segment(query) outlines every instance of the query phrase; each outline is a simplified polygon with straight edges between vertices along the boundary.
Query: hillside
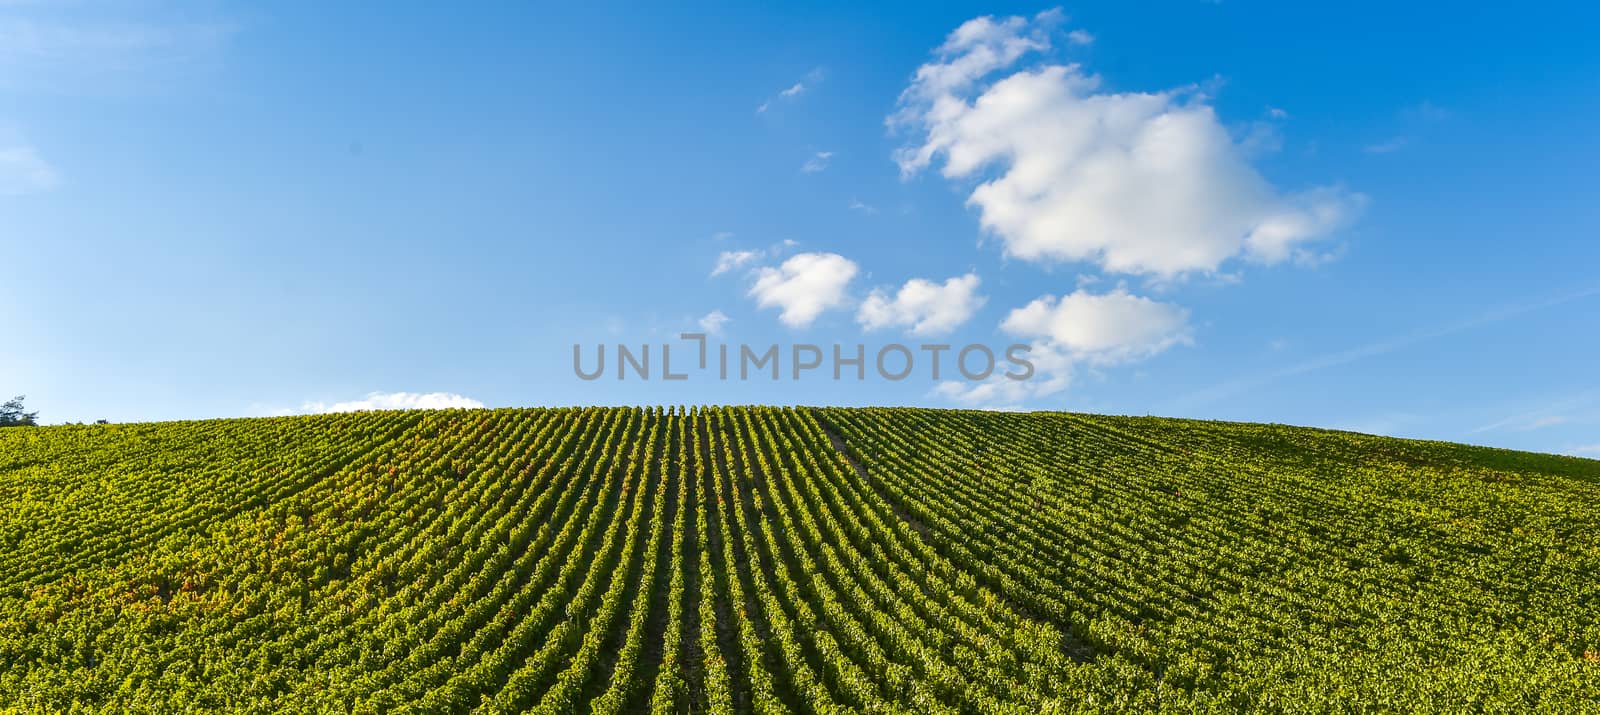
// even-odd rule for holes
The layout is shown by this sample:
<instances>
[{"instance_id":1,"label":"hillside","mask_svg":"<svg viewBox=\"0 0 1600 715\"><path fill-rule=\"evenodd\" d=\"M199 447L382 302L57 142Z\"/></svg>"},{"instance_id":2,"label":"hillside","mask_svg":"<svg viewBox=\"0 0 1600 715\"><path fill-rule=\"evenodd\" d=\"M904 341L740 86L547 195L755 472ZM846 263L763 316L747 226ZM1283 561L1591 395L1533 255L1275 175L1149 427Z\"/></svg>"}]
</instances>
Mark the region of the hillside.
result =
<instances>
[{"instance_id":1,"label":"hillside","mask_svg":"<svg viewBox=\"0 0 1600 715\"><path fill-rule=\"evenodd\" d=\"M1203 710L1576 712L1600 711L1600 461L1297 428L1145 418L896 409L705 408L692 410L589 408L366 413L307 417L0 430L0 710L332 712L765 712L798 711L1017 712Z\"/></svg>"}]
</instances>

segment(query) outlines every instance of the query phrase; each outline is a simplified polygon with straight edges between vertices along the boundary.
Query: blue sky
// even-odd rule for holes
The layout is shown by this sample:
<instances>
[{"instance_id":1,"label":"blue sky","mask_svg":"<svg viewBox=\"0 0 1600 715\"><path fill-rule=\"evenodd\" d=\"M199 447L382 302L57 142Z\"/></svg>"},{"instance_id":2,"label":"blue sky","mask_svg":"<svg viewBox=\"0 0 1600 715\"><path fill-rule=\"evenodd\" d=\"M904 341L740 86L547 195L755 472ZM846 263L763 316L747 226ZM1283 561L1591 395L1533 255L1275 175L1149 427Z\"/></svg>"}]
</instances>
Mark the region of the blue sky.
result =
<instances>
[{"instance_id":1,"label":"blue sky","mask_svg":"<svg viewBox=\"0 0 1600 715\"><path fill-rule=\"evenodd\" d=\"M804 8L484 5L468 13L424 3L366 6L141 2L0 3L0 372L0 393L25 393L46 422L259 415L387 404L806 403L1013 407L1281 422L1600 456L1600 203L1594 200L1600 164L1600 55L1588 35L1600 16L1583 6L1394 8L1391 4L1164 3L813 5ZM719 342L756 344L1030 344L1041 372L1025 384L936 381L923 371L904 381L578 380L571 346L669 341L716 313Z\"/></svg>"}]
</instances>

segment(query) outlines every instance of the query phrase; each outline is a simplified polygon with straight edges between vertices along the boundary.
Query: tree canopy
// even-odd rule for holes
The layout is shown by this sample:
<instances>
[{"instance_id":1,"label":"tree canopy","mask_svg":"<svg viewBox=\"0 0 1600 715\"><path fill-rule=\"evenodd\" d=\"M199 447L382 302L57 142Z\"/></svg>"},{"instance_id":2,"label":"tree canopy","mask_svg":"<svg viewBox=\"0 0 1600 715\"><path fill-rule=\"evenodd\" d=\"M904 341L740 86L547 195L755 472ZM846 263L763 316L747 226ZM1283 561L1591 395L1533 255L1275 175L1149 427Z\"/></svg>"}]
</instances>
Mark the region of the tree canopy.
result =
<instances>
[{"instance_id":1,"label":"tree canopy","mask_svg":"<svg viewBox=\"0 0 1600 715\"><path fill-rule=\"evenodd\" d=\"M23 403L25 396L17 396L0 406L0 427L37 426L37 412L26 412Z\"/></svg>"}]
</instances>

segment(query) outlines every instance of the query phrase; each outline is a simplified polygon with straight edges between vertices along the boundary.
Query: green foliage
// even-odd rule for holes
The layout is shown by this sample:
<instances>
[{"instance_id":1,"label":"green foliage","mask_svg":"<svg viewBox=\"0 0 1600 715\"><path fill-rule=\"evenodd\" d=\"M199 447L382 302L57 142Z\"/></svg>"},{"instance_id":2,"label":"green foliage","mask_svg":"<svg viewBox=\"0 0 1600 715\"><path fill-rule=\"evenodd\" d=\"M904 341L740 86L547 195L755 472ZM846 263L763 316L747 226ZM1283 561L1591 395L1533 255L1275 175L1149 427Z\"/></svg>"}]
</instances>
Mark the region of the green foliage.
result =
<instances>
[{"instance_id":1,"label":"green foliage","mask_svg":"<svg viewBox=\"0 0 1600 715\"><path fill-rule=\"evenodd\" d=\"M0 405L0 427L36 426L38 412L26 412L23 402L26 396L18 396Z\"/></svg>"},{"instance_id":2,"label":"green foliage","mask_svg":"<svg viewBox=\"0 0 1600 715\"><path fill-rule=\"evenodd\" d=\"M41 428L0 433L0 712L812 712L1019 713L1169 711L1577 712L1600 710L1600 462L1286 427L1136 418L897 409L592 408L370 413L289 418Z\"/></svg>"}]
</instances>

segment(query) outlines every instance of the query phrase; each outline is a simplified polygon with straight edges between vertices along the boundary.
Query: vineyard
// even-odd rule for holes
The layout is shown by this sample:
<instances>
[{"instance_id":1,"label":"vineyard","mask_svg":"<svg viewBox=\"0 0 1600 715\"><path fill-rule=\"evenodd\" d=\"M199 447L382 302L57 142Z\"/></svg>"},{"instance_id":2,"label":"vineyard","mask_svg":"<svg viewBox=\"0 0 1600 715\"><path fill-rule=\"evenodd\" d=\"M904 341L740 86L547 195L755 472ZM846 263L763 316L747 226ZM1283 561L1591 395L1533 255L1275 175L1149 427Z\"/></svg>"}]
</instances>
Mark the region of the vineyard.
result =
<instances>
[{"instance_id":1,"label":"vineyard","mask_svg":"<svg viewBox=\"0 0 1600 715\"><path fill-rule=\"evenodd\" d=\"M1053 713L1058 712L1600 712L1600 461L1288 427L1052 413L725 407L457 410L0 430L0 712L682 713L773 712Z\"/></svg>"}]
</instances>

